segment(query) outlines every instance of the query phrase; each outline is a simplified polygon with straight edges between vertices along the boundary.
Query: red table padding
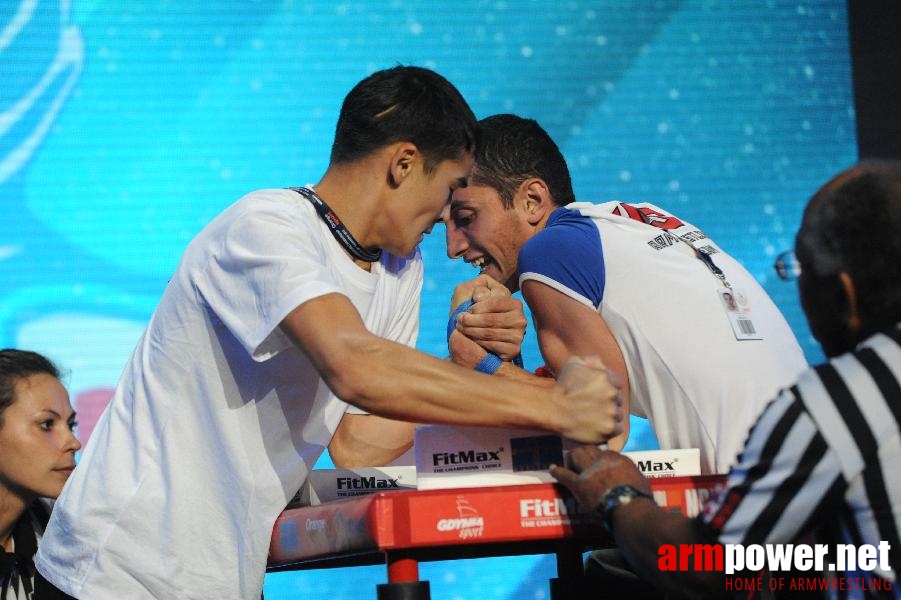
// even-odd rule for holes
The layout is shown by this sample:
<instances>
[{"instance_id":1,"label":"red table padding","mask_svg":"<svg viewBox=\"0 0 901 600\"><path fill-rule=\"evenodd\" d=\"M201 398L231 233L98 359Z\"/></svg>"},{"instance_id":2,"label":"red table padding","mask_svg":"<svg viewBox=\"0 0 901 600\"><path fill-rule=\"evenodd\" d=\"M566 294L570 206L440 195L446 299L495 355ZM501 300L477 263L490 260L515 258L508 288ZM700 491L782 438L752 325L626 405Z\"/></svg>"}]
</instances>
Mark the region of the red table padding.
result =
<instances>
[{"instance_id":1,"label":"red table padding","mask_svg":"<svg viewBox=\"0 0 901 600\"><path fill-rule=\"evenodd\" d=\"M579 513L575 499L557 484L543 483L513 486L384 492L317 505L286 510L276 521L270 547L269 568L285 567L304 568L304 562L315 563L323 559L371 555L376 556L394 551L434 548L457 548L459 557L466 557L468 548L475 555L480 545L496 545L499 550L491 555L530 553L521 548L534 546L534 542L560 540L583 542L586 548L610 544L609 538L595 515ZM725 475L650 479L657 504L691 515L696 514L710 493L724 484ZM419 560L430 560L426 553L421 553Z\"/></svg>"}]
</instances>

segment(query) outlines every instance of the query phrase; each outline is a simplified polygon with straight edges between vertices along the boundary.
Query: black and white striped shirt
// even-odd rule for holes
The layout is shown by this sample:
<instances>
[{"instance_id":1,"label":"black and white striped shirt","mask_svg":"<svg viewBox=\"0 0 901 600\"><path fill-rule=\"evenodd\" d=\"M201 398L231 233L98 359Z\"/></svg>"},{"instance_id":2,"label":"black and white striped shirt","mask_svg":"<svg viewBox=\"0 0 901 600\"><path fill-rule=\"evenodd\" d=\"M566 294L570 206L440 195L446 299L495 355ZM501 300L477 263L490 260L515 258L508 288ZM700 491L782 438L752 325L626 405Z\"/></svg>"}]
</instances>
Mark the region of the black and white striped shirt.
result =
<instances>
[{"instance_id":1,"label":"black and white striped shirt","mask_svg":"<svg viewBox=\"0 0 901 600\"><path fill-rule=\"evenodd\" d=\"M724 544L763 544L790 543L807 534L818 533L817 542L878 545L882 541L889 542L889 570L839 574L843 577L876 576L892 580L889 594L856 590L849 597L901 597L901 591L893 584L901 562L901 323L893 329L871 337L851 352L804 372L797 384L782 392L762 413L729 475L727 490L709 503L700 517Z\"/></svg>"}]
</instances>

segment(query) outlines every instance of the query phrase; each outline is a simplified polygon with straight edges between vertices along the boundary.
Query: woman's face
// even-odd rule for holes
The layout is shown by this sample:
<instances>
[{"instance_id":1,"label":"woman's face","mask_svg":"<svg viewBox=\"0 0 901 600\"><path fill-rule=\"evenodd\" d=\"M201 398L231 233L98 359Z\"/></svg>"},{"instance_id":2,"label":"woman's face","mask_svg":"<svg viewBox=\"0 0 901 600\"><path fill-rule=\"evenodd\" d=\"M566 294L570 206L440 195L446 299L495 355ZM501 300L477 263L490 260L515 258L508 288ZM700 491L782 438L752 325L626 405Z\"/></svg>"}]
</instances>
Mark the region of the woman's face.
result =
<instances>
[{"instance_id":1,"label":"woman's face","mask_svg":"<svg viewBox=\"0 0 901 600\"><path fill-rule=\"evenodd\" d=\"M70 405L67 391L58 379L48 374L39 373L19 380L15 383L13 402L3 413L0 428L0 488L29 502L38 497L56 498L75 466L75 453L81 446L73 432L75 415Z\"/></svg>"}]
</instances>

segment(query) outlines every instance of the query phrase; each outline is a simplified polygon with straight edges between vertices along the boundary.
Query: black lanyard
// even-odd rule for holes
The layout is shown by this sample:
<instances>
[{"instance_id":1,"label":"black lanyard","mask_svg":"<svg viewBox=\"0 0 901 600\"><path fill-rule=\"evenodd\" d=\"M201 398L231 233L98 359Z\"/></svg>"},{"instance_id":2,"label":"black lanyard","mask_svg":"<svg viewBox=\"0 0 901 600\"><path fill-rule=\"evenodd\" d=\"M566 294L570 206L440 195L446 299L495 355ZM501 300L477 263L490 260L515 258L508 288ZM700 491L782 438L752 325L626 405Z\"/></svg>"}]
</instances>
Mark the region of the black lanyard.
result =
<instances>
[{"instance_id":1,"label":"black lanyard","mask_svg":"<svg viewBox=\"0 0 901 600\"><path fill-rule=\"evenodd\" d=\"M724 273L714 262L710 255L695 247L691 244L689 244L695 252L696 256L702 261L717 278L721 280L726 287L731 287L725 277Z\"/></svg>"},{"instance_id":2,"label":"black lanyard","mask_svg":"<svg viewBox=\"0 0 901 600\"><path fill-rule=\"evenodd\" d=\"M367 262L375 262L379 260L382 253L382 249L372 250L366 249L354 238L331 208L311 189L304 187L292 187L292 189L311 202L322 220L326 223L334 237L354 258Z\"/></svg>"}]
</instances>

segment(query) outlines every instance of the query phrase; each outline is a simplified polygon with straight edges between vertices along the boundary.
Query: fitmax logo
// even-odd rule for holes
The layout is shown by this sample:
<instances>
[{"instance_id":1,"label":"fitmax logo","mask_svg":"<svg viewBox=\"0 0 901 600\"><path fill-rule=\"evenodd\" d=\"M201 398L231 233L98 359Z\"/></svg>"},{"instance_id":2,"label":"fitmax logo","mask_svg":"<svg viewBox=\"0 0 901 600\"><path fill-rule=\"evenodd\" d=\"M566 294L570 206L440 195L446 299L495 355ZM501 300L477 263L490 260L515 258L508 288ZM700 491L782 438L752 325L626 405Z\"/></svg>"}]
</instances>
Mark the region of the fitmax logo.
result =
<instances>
[{"instance_id":1,"label":"fitmax logo","mask_svg":"<svg viewBox=\"0 0 901 600\"><path fill-rule=\"evenodd\" d=\"M520 500L519 506L520 510L520 526L524 528L532 528L557 527L573 524L573 519L577 517L577 502L573 497L565 500L561 498L546 499L534 498Z\"/></svg>"},{"instance_id":2,"label":"fitmax logo","mask_svg":"<svg viewBox=\"0 0 901 600\"><path fill-rule=\"evenodd\" d=\"M471 450L467 451L449 452L434 453L432 456L433 466L440 466L470 464L482 463L495 461L500 462L501 460L499 454L504 450L500 447L496 452L492 451L478 452Z\"/></svg>"},{"instance_id":3,"label":"fitmax logo","mask_svg":"<svg viewBox=\"0 0 901 600\"><path fill-rule=\"evenodd\" d=\"M577 513L576 502L574 499L570 500L564 500L560 498L548 499L520 499L520 518L565 516Z\"/></svg>"},{"instance_id":4,"label":"fitmax logo","mask_svg":"<svg viewBox=\"0 0 901 600\"><path fill-rule=\"evenodd\" d=\"M371 477L361 477L357 478L351 477L341 477L337 478L337 490L343 490L387 489L394 488L399 488L398 482L399 478L393 478L378 479L373 476Z\"/></svg>"},{"instance_id":5,"label":"fitmax logo","mask_svg":"<svg viewBox=\"0 0 901 600\"><path fill-rule=\"evenodd\" d=\"M674 463L678 460L668 461L653 461L649 460L643 461L640 460L636 462L638 467L641 472L662 472L675 471Z\"/></svg>"}]
</instances>

